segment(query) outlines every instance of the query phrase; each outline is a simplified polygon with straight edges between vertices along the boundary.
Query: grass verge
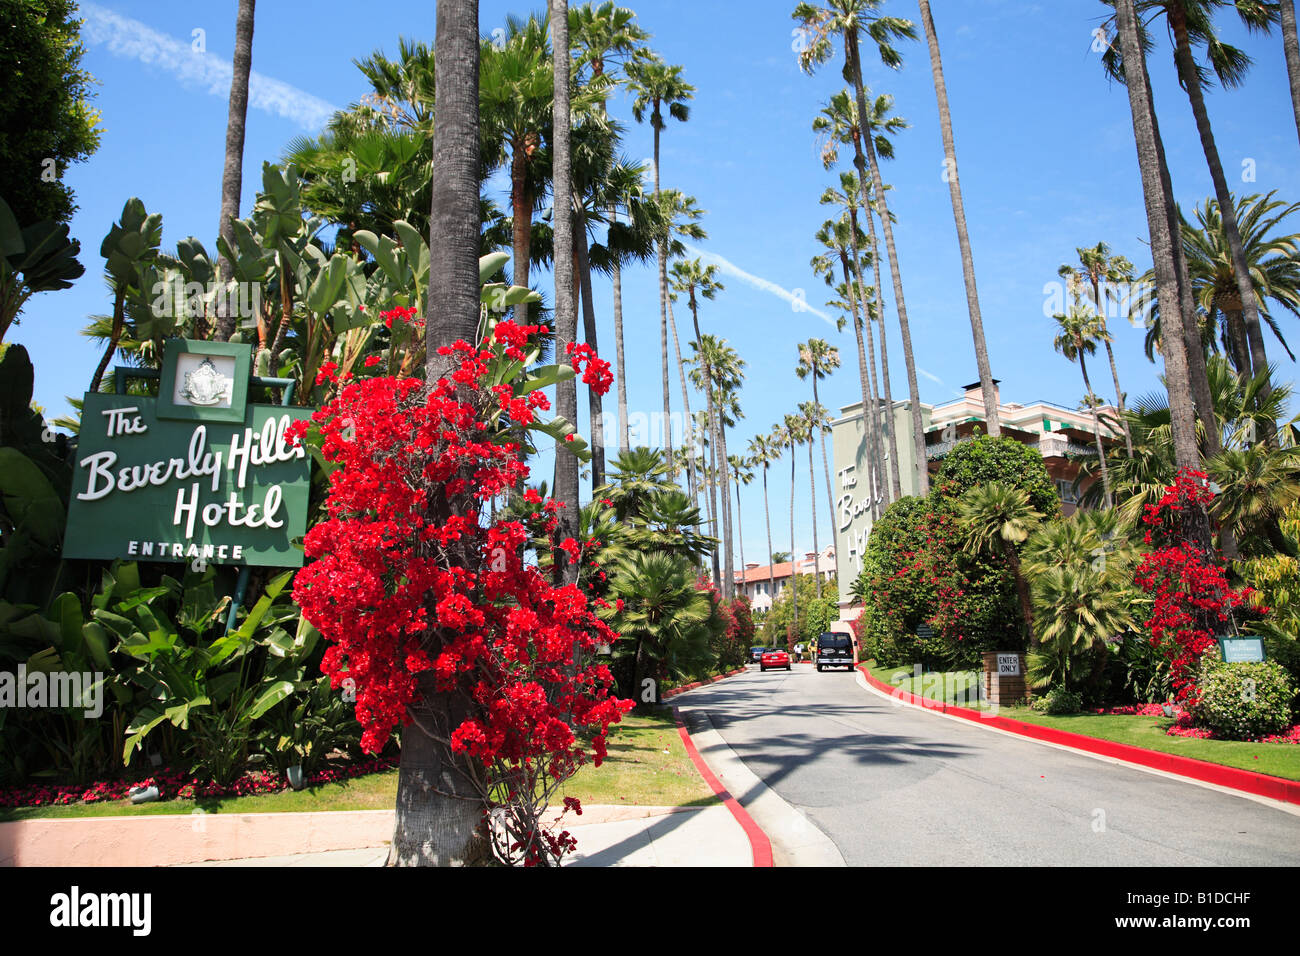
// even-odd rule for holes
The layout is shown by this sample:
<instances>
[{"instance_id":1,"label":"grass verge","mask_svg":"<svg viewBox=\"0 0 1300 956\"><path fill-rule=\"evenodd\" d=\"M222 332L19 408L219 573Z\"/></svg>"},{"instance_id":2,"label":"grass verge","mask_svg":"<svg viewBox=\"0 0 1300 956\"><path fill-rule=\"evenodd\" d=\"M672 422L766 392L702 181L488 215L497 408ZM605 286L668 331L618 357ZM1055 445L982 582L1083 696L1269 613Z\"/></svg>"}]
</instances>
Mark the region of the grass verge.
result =
<instances>
[{"instance_id":1,"label":"grass verge","mask_svg":"<svg viewBox=\"0 0 1300 956\"><path fill-rule=\"evenodd\" d=\"M599 768L585 766L566 786L562 795L576 797L584 803L671 806L703 806L719 802L694 768L678 734L671 712L645 715L631 714L613 728L608 745L608 757ZM395 807L398 773L395 769L304 789L240 797L206 798L195 800L169 800L136 805L126 800L28 808L0 808L0 822L35 819L52 819L169 814L214 813L232 814L286 812L344 811L388 809Z\"/></svg>"}]
</instances>

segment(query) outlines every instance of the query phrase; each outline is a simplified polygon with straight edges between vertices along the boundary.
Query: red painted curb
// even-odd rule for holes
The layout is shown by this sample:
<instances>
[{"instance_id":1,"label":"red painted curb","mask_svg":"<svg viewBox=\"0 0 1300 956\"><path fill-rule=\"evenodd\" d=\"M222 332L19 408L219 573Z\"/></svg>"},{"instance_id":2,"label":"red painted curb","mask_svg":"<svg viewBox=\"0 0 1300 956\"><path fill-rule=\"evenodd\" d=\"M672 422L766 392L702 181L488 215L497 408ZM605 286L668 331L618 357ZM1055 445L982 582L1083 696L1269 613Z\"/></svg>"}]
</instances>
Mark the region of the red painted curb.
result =
<instances>
[{"instance_id":1,"label":"red painted curb","mask_svg":"<svg viewBox=\"0 0 1300 956\"><path fill-rule=\"evenodd\" d=\"M666 699L711 683L717 682L746 671L745 666L724 674L716 675L705 681L696 681L683 686L666 691L661 695L661 699Z\"/></svg>"},{"instance_id":2,"label":"red painted curb","mask_svg":"<svg viewBox=\"0 0 1300 956\"><path fill-rule=\"evenodd\" d=\"M770 868L774 866L772 848L768 837L732 795L726 790L701 757L690 736L678 708L674 707L673 711L680 737L697 770L718 797L719 796L743 829L751 844L753 860L752 865L757 868Z\"/></svg>"},{"instance_id":3,"label":"red painted curb","mask_svg":"<svg viewBox=\"0 0 1300 956\"><path fill-rule=\"evenodd\" d=\"M884 683L858 665L858 669L870 685L909 705L928 711L935 711L1011 732L1021 736L1063 745L1142 766L1244 792L1293 804L1300 804L1300 782L1181 756L1156 751L1002 717L991 717L980 712L944 703L936 703Z\"/></svg>"}]
</instances>

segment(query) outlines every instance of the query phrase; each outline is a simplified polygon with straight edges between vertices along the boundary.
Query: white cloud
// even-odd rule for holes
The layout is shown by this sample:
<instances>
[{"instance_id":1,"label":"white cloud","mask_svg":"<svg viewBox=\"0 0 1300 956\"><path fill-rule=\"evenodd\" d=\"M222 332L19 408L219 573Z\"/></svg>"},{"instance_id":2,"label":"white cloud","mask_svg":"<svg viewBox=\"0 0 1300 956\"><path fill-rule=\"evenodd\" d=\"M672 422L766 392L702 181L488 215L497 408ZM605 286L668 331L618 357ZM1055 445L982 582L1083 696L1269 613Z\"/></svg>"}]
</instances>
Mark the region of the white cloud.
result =
<instances>
[{"instance_id":1,"label":"white cloud","mask_svg":"<svg viewBox=\"0 0 1300 956\"><path fill-rule=\"evenodd\" d=\"M788 290L773 282L747 272L721 256L684 243L685 249L691 254L712 262L724 273L734 277L752 286L782 299L790 305L793 311L811 313L833 327L837 327L835 321L818 309L807 303L801 294L803 290Z\"/></svg>"},{"instance_id":2,"label":"white cloud","mask_svg":"<svg viewBox=\"0 0 1300 956\"><path fill-rule=\"evenodd\" d=\"M83 3L79 10L86 20L81 34L88 45L104 44L113 55L155 66L176 76L184 86L201 89L212 96L229 97L233 69L229 60L203 50L195 50L192 41L181 40L156 31L145 24L92 3ZM318 131L336 110L331 104L288 84L253 71L249 80L249 106L283 117L308 130Z\"/></svg>"}]
</instances>

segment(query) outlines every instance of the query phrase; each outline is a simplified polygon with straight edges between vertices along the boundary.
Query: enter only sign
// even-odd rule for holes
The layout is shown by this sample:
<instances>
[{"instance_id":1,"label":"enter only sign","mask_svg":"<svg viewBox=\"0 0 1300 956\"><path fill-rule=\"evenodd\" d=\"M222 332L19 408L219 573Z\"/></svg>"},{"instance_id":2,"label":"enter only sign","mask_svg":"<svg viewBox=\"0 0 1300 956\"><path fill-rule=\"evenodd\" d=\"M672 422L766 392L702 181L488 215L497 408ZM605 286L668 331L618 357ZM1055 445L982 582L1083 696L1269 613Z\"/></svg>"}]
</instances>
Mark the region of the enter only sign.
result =
<instances>
[{"instance_id":1,"label":"enter only sign","mask_svg":"<svg viewBox=\"0 0 1300 956\"><path fill-rule=\"evenodd\" d=\"M1019 655L1013 654L1004 655L1000 653L997 658L998 670L999 676L1020 676L1020 659Z\"/></svg>"}]
</instances>

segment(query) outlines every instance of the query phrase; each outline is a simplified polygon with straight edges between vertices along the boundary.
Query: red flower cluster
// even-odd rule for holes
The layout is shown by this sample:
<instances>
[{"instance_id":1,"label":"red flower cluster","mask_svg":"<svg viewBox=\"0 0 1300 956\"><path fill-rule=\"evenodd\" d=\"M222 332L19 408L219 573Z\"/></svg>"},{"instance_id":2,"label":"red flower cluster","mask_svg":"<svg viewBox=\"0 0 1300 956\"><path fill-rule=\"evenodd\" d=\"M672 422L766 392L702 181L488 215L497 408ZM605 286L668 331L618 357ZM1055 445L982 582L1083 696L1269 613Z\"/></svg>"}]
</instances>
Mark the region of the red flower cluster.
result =
<instances>
[{"instance_id":1,"label":"red flower cluster","mask_svg":"<svg viewBox=\"0 0 1300 956\"><path fill-rule=\"evenodd\" d=\"M1214 630L1229 619L1231 609L1245 604L1250 590L1236 591L1228 586L1226 576L1215 559L1183 537L1182 518L1189 509L1204 507L1213 500L1205 474L1184 467L1158 503L1146 506L1143 522L1148 526L1143 541L1162 545L1153 552L1145 554L1135 574L1135 583L1154 598L1153 612L1147 623L1151 645L1163 648L1170 659L1170 673L1177 703L1189 707L1197 703L1197 673L1202 655L1215 644Z\"/></svg>"},{"instance_id":2,"label":"red flower cluster","mask_svg":"<svg viewBox=\"0 0 1300 956\"><path fill-rule=\"evenodd\" d=\"M387 328L391 329L395 320L414 327L418 330L424 330L424 320L414 318L419 310L415 307L398 307L387 311L381 311L379 315Z\"/></svg>"},{"instance_id":3,"label":"red flower cluster","mask_svg":"<svg viewBox=\"0 0 1300 956\"><path fill-rule=\"evenodd\" d=\"M574 371L580 375L582 381L598 394L603 395L608 391L613 382L613 376L608 362L598 358L596 352L591 346L584 343L567 343L566 354L570 359Z\"/></svg>"},{"instance_id":4,"label":"red flower cluster","mask_svg":"<svg viewBox=\"0 0 1300 956\"><path fill-rule=\"evenodd\" d=\"M517 444L487 441L482 423L493 400L515 416L514 400L481 385L494 352L459 342L438 352L458 362L451 375L428 388L415 379L375 378L346 386L335 401L315 413L323 456L339 466L331 475L326 519L309 531L304 545L311 562L296 575L294 594L305 615L331 644L321 665L336 688L347 678L356 682L356 715L365 728L362 744L371 753L380 750L396 725L412 721L412 708L433 694L452 694L462 716L443 731L420 725L453 752L471 757L485 768L483 797L507 792L506 808L535 798L548 778L563 780L589 759L601 763L608 728L633 706L610 695L613 679L607 667L594 664L596 648L617 638L576 586L554 587L536 567L523 563L528 531L519 522L487 522L482 504L525 480L529 469L516 458ZM539 833L531 845L513 849L534 864L570 847L571 837ZM579 737L590 739L589 754Z\"/></svg>"}]
</instances>

